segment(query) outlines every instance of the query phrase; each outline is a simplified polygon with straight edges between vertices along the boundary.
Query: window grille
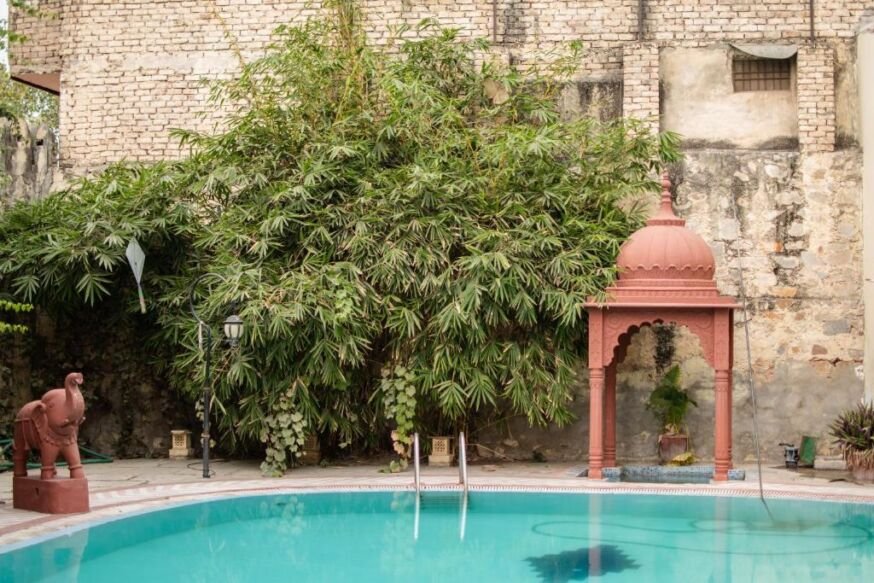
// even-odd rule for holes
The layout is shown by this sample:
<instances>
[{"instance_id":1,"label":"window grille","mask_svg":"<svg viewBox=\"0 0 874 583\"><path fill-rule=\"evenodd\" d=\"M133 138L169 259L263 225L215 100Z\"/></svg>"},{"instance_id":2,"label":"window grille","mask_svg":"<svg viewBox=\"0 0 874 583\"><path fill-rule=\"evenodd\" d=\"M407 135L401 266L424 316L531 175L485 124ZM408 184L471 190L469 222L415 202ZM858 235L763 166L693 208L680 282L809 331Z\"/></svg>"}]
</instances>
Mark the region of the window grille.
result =
<instances>
[{"instance_id":1,"label":"window grille","mask_svg":"<svg viewBox=\"0 0 874 583\"><path fill-rule=\"evenodd\" d=\"M758 91L782 91L791 89L791 59L741 59L735 58L733 62L733 83L735 92Z\"/></svg>"}]
</instances>

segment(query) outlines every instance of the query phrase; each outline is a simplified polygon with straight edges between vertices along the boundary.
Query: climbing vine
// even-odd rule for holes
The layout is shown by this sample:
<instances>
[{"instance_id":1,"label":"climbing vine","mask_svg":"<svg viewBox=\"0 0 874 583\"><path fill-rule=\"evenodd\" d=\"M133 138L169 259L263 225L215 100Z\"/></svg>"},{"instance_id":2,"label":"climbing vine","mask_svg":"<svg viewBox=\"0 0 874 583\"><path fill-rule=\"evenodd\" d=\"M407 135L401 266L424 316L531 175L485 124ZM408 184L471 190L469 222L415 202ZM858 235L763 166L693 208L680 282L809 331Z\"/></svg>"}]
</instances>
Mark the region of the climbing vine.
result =
<instances>
[{"instance_id":1,"label":"climbing vine","mask_svg":"<svg viewBox=\"0 0 874 583\"><path fill-rule=\"evenodd\" d=\"M399 461L390 468L393 470L405 468L412 453L412 434L415 428L416 410L416 398L415 375L404 366L397 366L384 372L380 387L386 418L394 421L396 425L391 434L394 452L399 456Z\"/></svg>"}]
</instances>

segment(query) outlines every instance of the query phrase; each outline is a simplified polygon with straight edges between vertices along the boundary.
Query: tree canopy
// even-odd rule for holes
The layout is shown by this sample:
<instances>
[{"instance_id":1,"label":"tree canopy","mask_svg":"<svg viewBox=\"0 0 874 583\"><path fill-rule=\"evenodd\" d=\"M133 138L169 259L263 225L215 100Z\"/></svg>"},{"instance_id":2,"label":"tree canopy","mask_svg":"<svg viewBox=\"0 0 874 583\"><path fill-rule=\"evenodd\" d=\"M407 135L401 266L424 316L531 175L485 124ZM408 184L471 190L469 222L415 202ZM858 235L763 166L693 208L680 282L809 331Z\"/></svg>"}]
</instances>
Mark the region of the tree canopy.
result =
<instances>
[{"instance_id":1,"label":"tree canopy","mask_svg":"<svg viewBox=\"0 0 874 583\"><path fill-rule=\"evenodd\" d=\"M124 298L132 313L139 306L124 255L128 241L135 237L147 253L144 281L156 343L169 349L168 373L179 390L193 396L200 390L202 356L187 301L192 280L204 273L222 274L195 290L200 310L219 325L234 302L247 326L238 348L217 346L213 410L228 448L258 440L265 444L265 470L281 472L313 431L341 446L371 441L391 433L397 453L405 457L412 430L447 431L503 411L526 415L531 423L566 422L586 344L584 302L614 280L617 249L642 221L639 203L643 194L657 192L657 169L677 156L675 136L651 134L637 121L560 120L556 93L584 56L576 46L546 67L521 70L490 59L486 42L462 40L455 31L424 22L414 38L379 47L367 43L356 14L347 4L338 17L279 29L267 55L244 66L239 76L214 88L215 105L230 112L223 130L211 135L176 132L191 154L177 162L140 166L119 165L45 200L16 206L0 217L0 285L36 305L99 305L111 296Z\"/></svg>"}]
</instances>

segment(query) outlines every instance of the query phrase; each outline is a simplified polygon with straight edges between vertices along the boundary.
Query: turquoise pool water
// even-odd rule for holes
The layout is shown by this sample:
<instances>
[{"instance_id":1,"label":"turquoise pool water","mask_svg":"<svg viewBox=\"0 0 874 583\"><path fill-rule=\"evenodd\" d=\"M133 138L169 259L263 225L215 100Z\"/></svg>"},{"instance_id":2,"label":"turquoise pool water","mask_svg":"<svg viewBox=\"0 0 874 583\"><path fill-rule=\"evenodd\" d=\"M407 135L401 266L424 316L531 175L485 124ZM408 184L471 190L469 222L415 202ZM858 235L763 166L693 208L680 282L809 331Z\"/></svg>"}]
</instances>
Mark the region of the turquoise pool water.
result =
<instances>
[{"instance_id":1,"label":"turquoise pool water","mask_svg":"<svg viewBox=\"0 0 874 583\"><path fill-rule=\"evenodd\" d=\"M874 506L780 500L769 501L773 521L756 499L663 496L501 493L471 492L466 511L459 493L424 492L417 513L415 495L408 492L378 492L256 496L179 506L100 524L23 547L0 549L0 581L116 583L193 581L197 582L470 581L480 583L591 581L601 583L624 582L849 582L874 580Z\"/></svg>"}]
</instances>

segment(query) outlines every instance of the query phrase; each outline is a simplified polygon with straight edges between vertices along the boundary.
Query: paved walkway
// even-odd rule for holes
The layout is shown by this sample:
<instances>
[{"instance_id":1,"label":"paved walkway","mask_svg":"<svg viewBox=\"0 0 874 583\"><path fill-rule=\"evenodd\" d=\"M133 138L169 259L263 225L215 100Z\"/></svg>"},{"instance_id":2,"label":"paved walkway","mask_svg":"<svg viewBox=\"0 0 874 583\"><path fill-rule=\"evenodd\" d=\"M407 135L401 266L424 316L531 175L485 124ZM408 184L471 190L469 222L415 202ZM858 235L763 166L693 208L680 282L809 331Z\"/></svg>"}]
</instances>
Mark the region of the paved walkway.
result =
<instances>
[{"instance_id":1,"label":"paved walkway","mask_svg":"<svg viewBox=\"0 0 874 583\"><path fill-rule=\"evenodd\" d=\"M254 492L273 493L346 489L413 489L413 475L411 471L400 474L384 474L376 465L337 465L296 469L281 478L262 477L257 462L234 461L213 463L214 475L209 481L202 478L198 461L120 460L109 464L85 466L91 492L92 512L84 515L50 516L13 509L11 505L11 471L0 475L0 499L7 503L0 505L0 545L11 544L84 522L108 519L169 504L218 496L239 496ZM515 463L470 466L471 490L535 490L591 492L636 492L640 493L733 496L758 496L756 466L740 466L747 471L747 481L703 484L640 484L593 481L577 477L584 467L578 464L533 464ZM842 472L817 472L815 476L776 468L764 468L763 474L766 496L864 502L874 504L874 485L861 485L846 481L847 474ZM429 489L458 488L457 468L425 468L422 473L423 487Z\"/></svg>"}]
</instances>

